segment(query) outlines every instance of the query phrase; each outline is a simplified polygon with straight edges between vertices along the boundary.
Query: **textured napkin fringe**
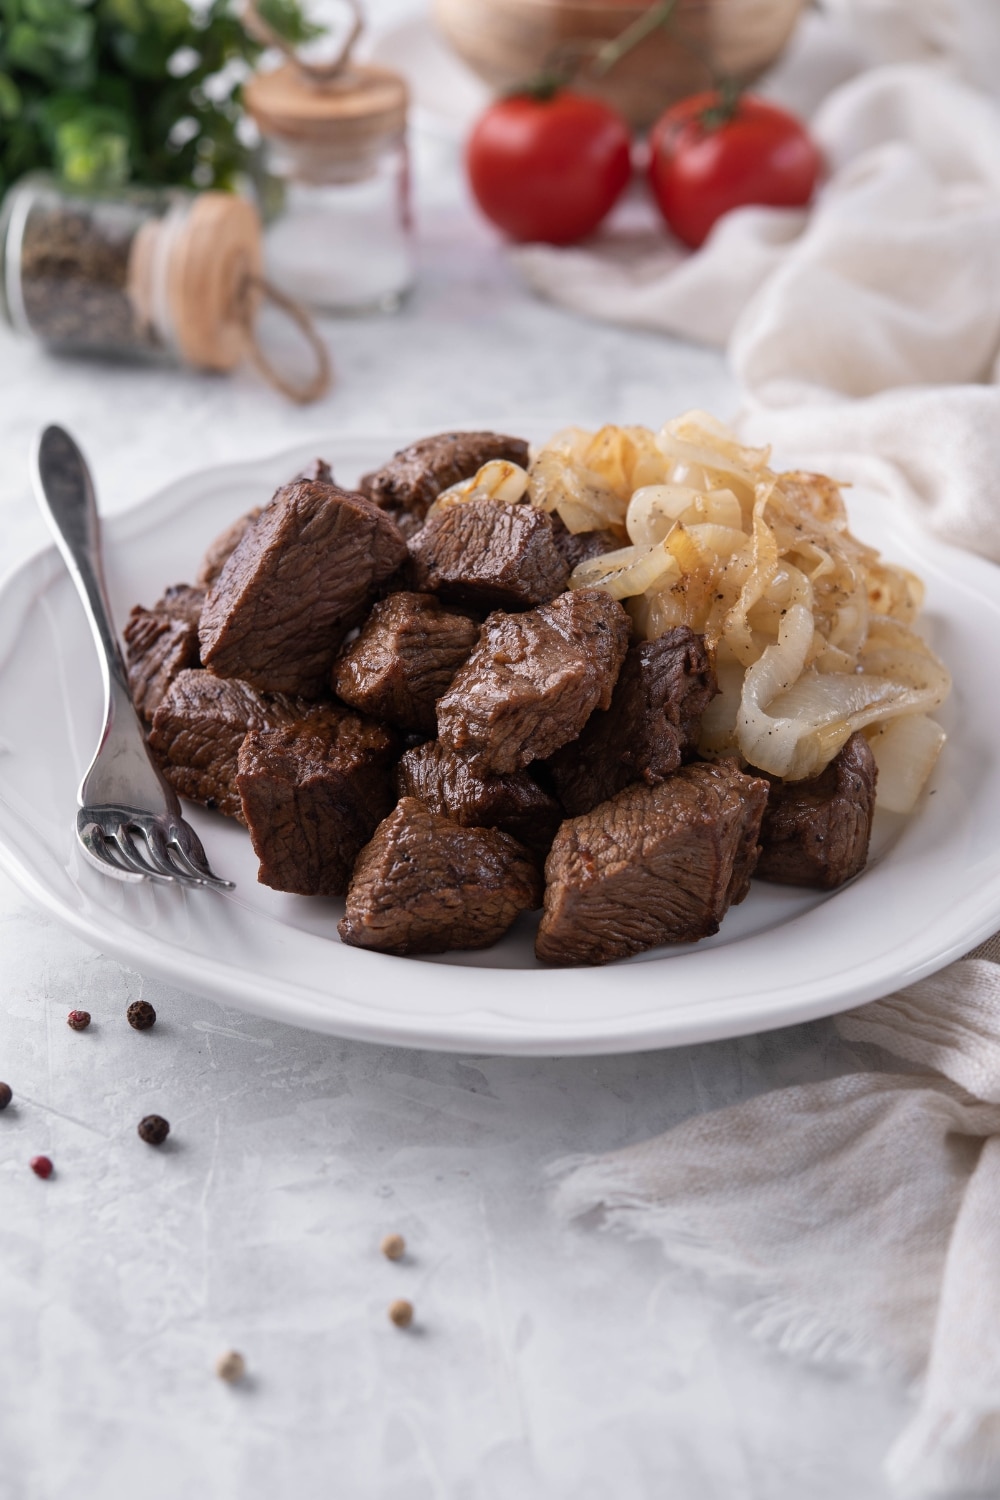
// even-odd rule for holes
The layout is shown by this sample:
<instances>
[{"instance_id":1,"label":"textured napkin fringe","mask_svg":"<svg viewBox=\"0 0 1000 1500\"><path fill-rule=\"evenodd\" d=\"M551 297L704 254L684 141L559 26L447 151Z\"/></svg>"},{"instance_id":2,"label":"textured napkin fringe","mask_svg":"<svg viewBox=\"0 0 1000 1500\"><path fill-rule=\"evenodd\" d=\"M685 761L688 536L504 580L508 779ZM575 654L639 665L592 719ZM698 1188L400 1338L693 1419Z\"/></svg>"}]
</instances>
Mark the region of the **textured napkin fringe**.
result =
<instances>
[{"instance_id":1,"label":"textured napkin fringe","mask_svg":"<svg viewBox=\"0 0 1000 1500\"><path fill-rule=\"evenodd\" d=\"M889 1375L910 1382L914 1373L905 1361L867 1335L836 1323L821 1309L780 1289L780 1279L765 1269L753 1271L723 1247L668 1210L651 1207L648 1198L621 1186L619 1165L595 1156L573 1155L551 1163L546 1173L557 1182L552 1202L558 1216L567 1221L598 1213L600 1229L619 1232L631 1239L654 1238L670 1261L695 1273L698 1279L734 1303L736 1319L756 1340L785 1355L829 1367L848 1367L872 1375Z\"/></svg>"}]
</instances>

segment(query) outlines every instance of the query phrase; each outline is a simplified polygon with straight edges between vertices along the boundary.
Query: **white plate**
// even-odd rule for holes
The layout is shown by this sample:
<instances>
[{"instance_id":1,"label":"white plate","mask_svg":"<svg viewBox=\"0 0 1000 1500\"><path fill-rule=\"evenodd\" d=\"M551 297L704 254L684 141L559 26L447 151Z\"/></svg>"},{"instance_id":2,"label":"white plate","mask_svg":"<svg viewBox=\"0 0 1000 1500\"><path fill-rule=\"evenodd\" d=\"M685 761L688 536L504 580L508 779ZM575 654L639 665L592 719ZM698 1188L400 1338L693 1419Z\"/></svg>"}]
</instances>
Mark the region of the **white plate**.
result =
<instances>
[{"instance_id":1,"label":"white plate","mask_svg":"<svg viewBox=\"0 0 1000 1500\"><path fill-rule=\"evenodd\" d=\"M941 717L951 734L929 791L911 819L879 815L870 866L853 884L828 897L757 883L746 901L727 915L719 935L698 945L654 952L602 969L552 970L536 964L531 950L535 918L524 918L501 944L483 953L406 960L341 946L336 931L342 903L281 895L259 885L248 837L236 824L195 807L190 814L218 871L238 882L233 896L121 885L83 865L74 840L75 791L99 730L99 676L92 645L70 583L53 549L31 559L0 586L0 859L25 892L90 942L137 968L248 1010L324 1032L411 1046L499 1053L562 1054L637 1050L742 1034L821 1016L889 992L957 958L1000 924L1000 570L920 536L879 501L853 500L857 533L921 574L928 584L927 622L934 645L953 670L955 690ZM207 470L176 484L106 526L109 584L120 625L134 601L151 603L166 585L192 577L204 546L228 521L268 496L317 452L315 445L262 462ZM343 483L383 461L400 439L336 440L321 448Z\"/></svg>"}]
</instances>

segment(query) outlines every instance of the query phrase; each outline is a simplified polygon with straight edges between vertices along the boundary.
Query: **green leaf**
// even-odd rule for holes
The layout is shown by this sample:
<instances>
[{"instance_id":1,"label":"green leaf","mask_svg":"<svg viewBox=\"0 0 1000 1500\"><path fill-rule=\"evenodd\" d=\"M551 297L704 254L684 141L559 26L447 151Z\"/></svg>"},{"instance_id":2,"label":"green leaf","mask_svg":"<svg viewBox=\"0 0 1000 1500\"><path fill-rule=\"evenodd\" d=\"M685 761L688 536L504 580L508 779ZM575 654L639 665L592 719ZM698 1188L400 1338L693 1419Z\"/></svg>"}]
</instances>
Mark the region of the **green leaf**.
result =
<instances>
[{"instance_id":1,"label":"green leaf","mask_svg":"<svg viewBox=\"0 0 1000 1500\"><path fill-rule=\"evenodd\" d=\"M0 73L0 118L8 121L17 119L21 110L22 100L21 92L14 80L7 73Z\"/></svg>"},{"instance_id":2,"label":"green leaf","mask_svg":"<svg viewBox=\"0 0 1000 1500\"><path fill-rule=\"evenodd\" d=\"M74 187L116 188L125 184L130 176L129 144L127 131L121 130L98 109L79 118L67 121L56 130L56 166L61 176Z\"/></svg>"}]
</instances>

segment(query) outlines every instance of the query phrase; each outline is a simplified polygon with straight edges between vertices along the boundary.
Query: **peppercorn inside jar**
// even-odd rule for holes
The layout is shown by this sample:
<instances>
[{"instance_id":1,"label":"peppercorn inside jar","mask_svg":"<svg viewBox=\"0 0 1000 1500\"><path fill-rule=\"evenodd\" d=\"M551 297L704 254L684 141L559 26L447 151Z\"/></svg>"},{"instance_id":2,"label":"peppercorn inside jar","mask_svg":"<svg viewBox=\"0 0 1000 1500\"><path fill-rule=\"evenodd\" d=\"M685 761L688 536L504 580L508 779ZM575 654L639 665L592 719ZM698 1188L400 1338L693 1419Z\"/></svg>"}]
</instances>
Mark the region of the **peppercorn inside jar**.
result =
<instances>
[{"instance_id":1,"label":"peppercorn inside jar","mask_svg":"<svg viewBox=\"0 0 1000 1500\"><path fill-rule=\"evenodd\" d=\"M5 200L0 235L2 243L2 308L13 329L57 351L165 358L207 369L230 370L244 357L246 336L241 290L251 277L259 277L262 258L259 221L253 204L228 194L128 188L109 193L77 191L44 176L31 176L12 186Z\"/></svg>"},{"instance_id":2,"label":"peppercorn inside jar","mask_svg":"<svg viewBox=\"0 0 1000 1500\"><path fill-rule=\"evenodd\" d=\"M31 175L10 187L0 212L0 313L16 332L57 352L159 360L210 371L229 372L246 358L291 399L310 401L329 388L329 355L304 311L264 281L262 231L254 204L230 193L124 187L112 193L80 191L44 175ZM263 300L273 301L299 328L311 349L316 371L296 385L273 369L256 340L255 319Z\"/></svg>"},{"instance_id":3,"label":"peppercorn inside jar","mask_svg":"<svg viewBox=\"0 0 1000 1500\"><path fill-rule=\"evenodd\" d=\"M281 209L266 231L265 252L268 279L285 293L319 309L344 315L398 310L413 282L413 265L406 130L407 90L402 77L388 69L346 61L330 78L313 78L293 59L271 72L257 75L244 86L244 102L267 144L269 172L280 188Z\"/></svg>"}]
</instances>

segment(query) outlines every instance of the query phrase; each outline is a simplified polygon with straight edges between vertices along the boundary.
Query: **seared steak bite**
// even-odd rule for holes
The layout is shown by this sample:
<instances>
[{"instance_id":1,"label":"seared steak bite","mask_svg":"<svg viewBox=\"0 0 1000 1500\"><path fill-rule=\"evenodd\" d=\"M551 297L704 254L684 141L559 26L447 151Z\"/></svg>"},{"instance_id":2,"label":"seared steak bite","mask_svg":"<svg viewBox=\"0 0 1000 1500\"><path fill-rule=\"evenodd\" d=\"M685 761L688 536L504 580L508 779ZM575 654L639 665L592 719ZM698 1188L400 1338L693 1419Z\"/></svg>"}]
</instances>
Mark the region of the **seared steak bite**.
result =
<instances>
[{"instance_id":1,"label":"seared steak bite","mask_svg":"<svg viewBox=\"0 0 1000 1500\"><path fill-rule=\"evenodd\" d=\"M555 544L550 517L528 504L508 505L484 498L445 506L429 517L425 525L409 542L415 585L438 594L443 600L484 610L495 608L518 609L547 602L566 589L570 569Z\"/></svg>"},{"instance_id":2,"label":"seared steak bite","mask_svg":"<svg viewBox=\"0 0 1000 1500\"><path fill-rule=\"evenodd\" d=\"M152 607L153 612L163 614L172 619L197 627L199 623L206 596L205 588L183 584L176 584L167 588L162 596Z\"/></svg>"},{"instance_id":3,"label":"seared steak bite","mask_svg":"<svg viewBox=\"0 0 1000 1500\"><path fill-rule=\"evenodd\" d=\"M419 798L431 811L448 815L463 826L496 827L509 834L543 860L547 853L564 814L559 804L535 782L527 771L521 770L505 775L478 777L465 759L447 750L437 742L429 742L405 752L397 767L396 782L399 795Z\"/></svg>"},{"instance_id":4,"label":"seared steak bite","mask_svg":"<svg viewBox=\"0 0 1000 1500\"><path fill-rule=\"evenodd\" d=\"M212 585L221 572L224 565L241 540L262 513L262 507L255 507L235 521L214 539L207 549L196 577L199 584L206 588Z\"/></svg>"},{"instance_id":5,"label":"seared steak bite","mask_svg":"<svg viewBox=\"0 0 1000 1500\"><path fill-rule=\"evenodd\" d=\"M302 895L344 896L356 856L394 804L390 763L395 749L394 736L379 725L350 712L330 712L321 720L304 721L287 728L250 730L243 739L238 758L237 784L243 813L260 866L258 881L275 889Z\"/></svg>"},{"instance_id":6,"label":"seared steak bite","mask_svg":"<svg viewBox=\"0 0 1000 1500\"><path fill-rule=\"evenodd\" d=\"M295 477L293 482L298 481L320 482L330 484L334 483L333 475L331 467L327 461L321 458L315 458L306 465Z\"/></svg>"},{"instance_id":7,"label":"seared steak bite","mask_svg":"<svg viewBox=\"0 0 1000 1500\"><path fill-rule=\"evenodd\" d=\"M627 545L627 534L607 529L601 529L579 533L571 533L557 513L552 513L553 539L570 572L582 562Z\"/></svg>"},{"instance_id":8,"label":"seared steak bite","mask_svg":"<svg viewBox=\"0 0 1000 1500\"><path fill-rule=\"evenodd\" d=\"M446 749L467 756L476 775L507 774L548 755L577 736L595 708L607 708L628 645L629 621L622 607L603 590L591 589L562 594L551 603L521 614L491 613L482 628L478 645L438 704L439 739Z\"/></svg>"},{"instance_id":9,"label":"seared steak bite","mask_svg":"<svg viewBox=\"0 0 1000 1500\"><path fill-rule=\"evenodd\" d=\"M336 649L350 628L360 620L378 585L397 569L406 555L405 542L390 518L363 498L321 482L299 481L282 488L239 543L209 591L201 619L200 638L202 663L219 677L238 677L261 690L319 695L327 688Z\"/></svg>"},{"instance_id":10,"label":"seared steak bite","mask_svg":"<svg viewBox=\"0 0 1000 1500\"><path fill-rule=\"evenodd\" d=\"M123 630L131 696L136 709L148 722L179 671L199 666L198 622L205 595L204 590L177 584L168 589L151 611L135 605Z\"/></svg>"},{"instance_id":11,"label":"seared steak bite","mask_svg":"<svg viewBox=\"0 0 1000 1500\"><path fill-rule=\"evenodd\" d=\"M347 911L337 930L346 944L402 955L488 947L505 933L519 913L540 904L541 878L530 856L514 839L495 829L463 827L412 798L403 798L379 827L358 858L347 897Z\"/></svg>"},{"instance_id":12,"label":"seared steak bite","mask_svg":"<svg viewBox=\"0 0 1000 1500\"><path fill-rule=\"evenodd\" d=\"M538 958L559 964L600 964L670 942L693 942L715 933L727 909L745 897L758 852L758 834L767 796L767 782L741 773L732 760L718 763L691 762L654 787L636 783L586 814L563 822L546 863L545 908L535 944Z\"/></svg>"},{"instance_id":13,"label":"seared steak bite","mask_svg":"<svg viewBox=\"0 0 1000 1500\"><path fill-rule=\"evenodd\" d=\"M149 723L170 686L180 672L199 665L197 627L137 606L132 610L124 631L130 693L137 712Z\"/></svg>"},{"instance_id":14,"label":"seared steak bite","mask_svg":"<svg viewBox=\"0 0 1000 1500\"><path fill-rule=\"evenodd\" d=\"M799 781L783 781L766 776L770 789L761 830L762 850L756 876L772 882L833 889L860 872L866 864L874 811L877 770L874 756L864 735L856 731L819 776Z\"/></svg>"},{"instance_id":15,"label":"seared steak bite","mask_svg":"<svg viewBox=\"0 0 1000 1500\"><path fill-rule=\"evenodd\" d=\"M595 711L576 742L556 752L548 764L559 797L567 813L576 816L607 800L632 782L640 779L653 786L695 755L702 714L718 690L715 674L702 638L683 625L670 630L654 640L633 644L629 649L608 711Z\"/></svg>"},{"instance_id":16,"label":"seared steak bite","mask_svg":"<svg viewBox=\"0 0 1000 1500\"><path fill-rule=\"evenodd\" d=\"M347 703L400 728L434 734L436 729L435 705L477 642L480 626L464 615L446 610L432 594L399 591L375 604L359 634L333 666L333 690Z\"/></svg>"},{"instance_id":17,"label":"seared steak bite","mask_svg":"<svg viewBox=\"0 0 1000 1500\"><path fill-rule=\"evenodd\" d=\"M149 744L165 777L179 794L243 821L240 799L236 783L238 751L247 730L285 727L306 719L319 719L339 711L332 705L321 705L283 694L263 695L242 680L218 678L203 670L184 670L176 677L155 711Z\"/></svg>"},{"instance_id":18,"label":"seared steak bite","mask_svg":"<svg viewBox=\"0 0 1000 1500\"><path fill-rule=\"evenodd\" d=\"M429 507L441 492L464 479L472 478L484 464L492 460L505 460L526 467L529 459L528 444L521 439L491 432L449 432L427 437L397 452L389 462L361 479L359 490L379 507L410 513L422 522Z\"/></svg>"}]
</instances>

